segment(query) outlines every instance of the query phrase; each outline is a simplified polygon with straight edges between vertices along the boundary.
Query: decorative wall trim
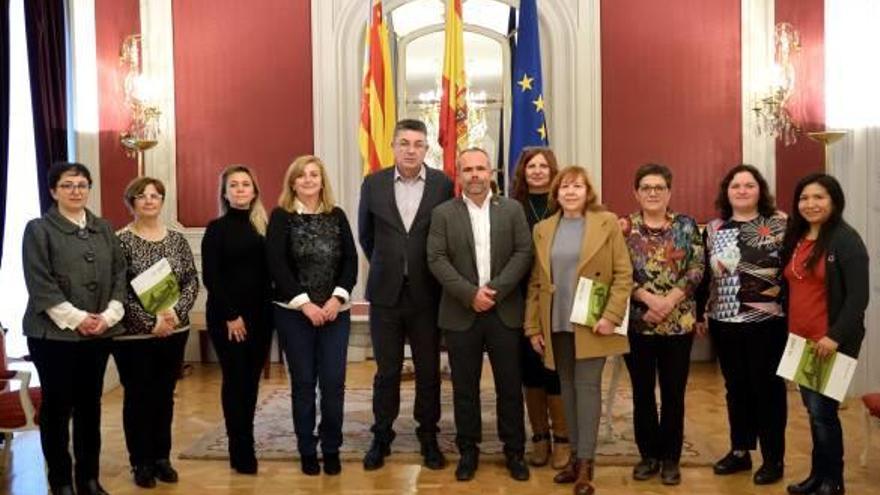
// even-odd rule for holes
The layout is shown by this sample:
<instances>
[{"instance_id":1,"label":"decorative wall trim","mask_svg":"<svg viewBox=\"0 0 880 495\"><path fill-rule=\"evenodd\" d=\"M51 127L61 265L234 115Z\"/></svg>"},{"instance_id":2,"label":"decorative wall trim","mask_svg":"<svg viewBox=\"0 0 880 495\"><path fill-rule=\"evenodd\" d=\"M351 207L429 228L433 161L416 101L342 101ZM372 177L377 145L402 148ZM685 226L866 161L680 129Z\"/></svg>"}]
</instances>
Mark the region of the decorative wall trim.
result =
<instances>
[{"instance_id":1,"label":"decorative wall trim","mask_svg":"<svg viewBox=\"0 0 880 495\"><path fill-rule=\"evenodd\" d=\"M89 166L93 181L94 187L89 197L88 208L99 216L101 214L100 163L99 143L98 72L97 66L95 0L79 0L69 3L71 55L73 123L73 134L75 145L75 160Z\"/></svg>"},{"instance_id":2,"label":"decorative wall trim","mask_svg":"<svg viewBox=\"0 0 880 495\"><path fill-rule=\"evenodd\" d=\"M771 190L775 190L776 174L776 159L775 140L771 137L757 135L755 114L752 110L756 102L756 95L767 90L767 71L772 66L774 54L775 6L774 0L742 0L741 30L742 114L742 162L752 164L761 171L768 183Z\"/></svg>"}]
</instances>

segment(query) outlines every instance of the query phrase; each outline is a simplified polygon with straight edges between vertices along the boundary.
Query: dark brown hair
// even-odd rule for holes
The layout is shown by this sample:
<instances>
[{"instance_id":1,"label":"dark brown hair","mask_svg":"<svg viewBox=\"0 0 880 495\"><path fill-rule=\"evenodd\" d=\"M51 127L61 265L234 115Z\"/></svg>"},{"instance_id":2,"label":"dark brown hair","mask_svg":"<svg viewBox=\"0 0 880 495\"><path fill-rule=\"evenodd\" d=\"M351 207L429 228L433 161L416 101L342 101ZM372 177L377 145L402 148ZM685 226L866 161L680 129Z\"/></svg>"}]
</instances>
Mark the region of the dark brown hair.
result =
<instances>
[{"instance_id":1,"label":"dark brown hair","mask_svg":"<svg viewBox=\"0 0 880 495\"><path fill-rule=\"evenodd\" d=\"M164 199L165 193L165 185L158 179L150 177L138 177L131 181L127 186L124 192L123 197L125 203L133 212L135 197L143 193L146 188L150 185L153 185L156 190Z\"/></svg>"},{"instance_id":2,"label":"dark brown hair","mask_svg":"<svg viewBox=\"0 0 880 495\"><path fill-rule=\"evenodd\" d=\"M528 199L528 186L525 176L525 170L526 166L535 156L539 155L543 156L546 160L550 169L550 176L551 184L559 171L558 162L554 152L548 147L536 147L525 147L521 152L515 169L511 197L519 201L525 206Z\"/></svg>"},{"instance_id":3,"label":"dark brown hair","mask_svg":"<svg viewBox=\"0 0 880 495\"><path fill-rule=\"evenodd\" d=\"M721 218L725 220L731 218L733 214L733 209L728 196L728 188L734 177L741 172L746 172L750 173L758 184L759 188L759 196L757 206L759 214L765 217L769 217L775 214L776 210L774 196L769 192L769 187L764 177L756 167L746 164L739 164L730 169L720 183L719 191L715 201L715 205L719 213Z\"/></svg>"}]
</instances>

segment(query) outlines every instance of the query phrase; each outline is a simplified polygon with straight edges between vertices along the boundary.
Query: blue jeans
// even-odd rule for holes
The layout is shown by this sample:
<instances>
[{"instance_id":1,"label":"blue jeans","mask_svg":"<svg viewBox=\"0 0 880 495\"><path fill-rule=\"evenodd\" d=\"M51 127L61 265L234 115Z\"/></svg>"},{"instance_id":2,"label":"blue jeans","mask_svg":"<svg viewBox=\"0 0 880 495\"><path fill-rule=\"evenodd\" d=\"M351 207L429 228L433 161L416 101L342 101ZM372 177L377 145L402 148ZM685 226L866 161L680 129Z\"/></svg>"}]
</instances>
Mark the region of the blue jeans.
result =
<instances>
[{"instance_id":1,"label":"blue jeans","mask_svg":"<svg viewBox=\"0 0 880 495\"><path fill-rule=\"evenodd\" d=\"M825 396L804 387L800 388L803 402L809 415L811 434L813 443L812 458L812 474L821 478L843 483L843 458L844 452L843 448L842 429L838 414L838 402Z\"/></svg>"},{"instance_id":2,"label":"blue jeans","mask_svg":"<svg viewBox=\"0 0 880 495\"><path fill-rule=\"evenodd\" d=\"M293 418L294 428L298 443L298 449L301 455L316 455L317 442L320 437L322 453L327 454L338 454L342 441L343 410L348 341L350 332L350 315L348 311L340 312L335 321L316 328L302 312L276 306L273 311L280 344L285 354L291 382ZM317 386L320 387L320 403L321 421L315 436Z\"/></svg>"}]
</instances>

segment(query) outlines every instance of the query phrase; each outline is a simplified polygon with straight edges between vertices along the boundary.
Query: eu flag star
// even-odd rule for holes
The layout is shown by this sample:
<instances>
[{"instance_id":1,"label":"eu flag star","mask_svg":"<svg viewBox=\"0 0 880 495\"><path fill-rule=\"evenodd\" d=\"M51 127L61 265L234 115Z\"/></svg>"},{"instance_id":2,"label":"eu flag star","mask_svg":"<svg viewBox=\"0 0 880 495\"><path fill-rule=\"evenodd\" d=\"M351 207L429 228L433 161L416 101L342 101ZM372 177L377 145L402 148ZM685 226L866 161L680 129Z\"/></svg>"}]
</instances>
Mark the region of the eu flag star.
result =
<instances>
[{"instance_id":1,"label":"eu flag star","mask_svg":"<svg viewBox=\"0 0 880 495\"><path fill-rule=\"evenodd\" d=\"M536 108L536 112L539 112L544 110L544 101L542 95L539 95L537 100L532 101Z\"/></svg>"},{"instance_id":2,"label":"eu flag star","mask_svg":"<svg viewBox=\"0 0 880 495\"><path fill-rule=\"evenodd\" d=\"M540 135L542 140L546 140L546 128L545 123L544 125L543 122L541 127L537 129L537 131Z\"/></svg>"},{"instance_id":3,"label":"eu flag star","mask_svg":"<svg viewBox=\"0 0 880 495\"><path fill-rule=\"evenodd\" d=\"M524 73L523 78L516 83L522 88L521 91L524 92L532 89L532 83L534 79L528 77L528 74Z\"/></svg>"}]
</instances>

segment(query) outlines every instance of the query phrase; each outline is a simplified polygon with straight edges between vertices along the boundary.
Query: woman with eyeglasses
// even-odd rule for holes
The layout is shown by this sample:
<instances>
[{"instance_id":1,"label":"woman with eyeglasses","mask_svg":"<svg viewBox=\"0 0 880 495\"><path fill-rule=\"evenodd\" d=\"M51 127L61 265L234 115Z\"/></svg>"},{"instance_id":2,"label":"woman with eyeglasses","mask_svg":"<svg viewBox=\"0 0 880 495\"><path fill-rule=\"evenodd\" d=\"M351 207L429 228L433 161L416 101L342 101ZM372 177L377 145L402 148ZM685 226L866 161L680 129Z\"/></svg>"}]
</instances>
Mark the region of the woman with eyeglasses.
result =
<instances>
[{"instance_id":1,"label":"woman with eyeglasses","mask_svg":"<svg viewBox=\"0 0 880 495\"><path fill-rule=\"evenodd\" d=\"M323 458L323 472L328 475L338 475L342 468L338 451L341 446L347 353L350 330L350 295L357 278L357 254L349 222L343 210L335 205L325 166L317 156L305 155L294 160L285 173L279 205L270 216L266 240L269 269L275 283L274 321L288 365L291 384L293 421L298 444L301 471L310 477L321 473L317 450L319 440ZM320 408L320 423L316 430L317 404Z\"/></svg>"},{"instance_id":2,"label":"woman with eyeglasses","mask_svg":"<svg viewBox=\"0 0 880 495\"><path fill-rule=\"evenodd\" d=\"M787 340L786 321L781 299L782 283L781 253L787 217L777 210L765 179L754 166L742 164L732 168L721 181L716 202L721 217L709 222L704 232L707 266L703 282L709 330L725 381L731 450L712 467L716 475L728 475L753 469L749 451L760 445L763 463L753 476L754 483L760 485L777 483L784 475L785 431L787 420L787 404L785 382L775 373Z\"/></svg>"},{"instance_id":3,"label":"woman with eyeglasses","mask_svg":"<svg viewBox=\"0 0 880 495\"><path fill-rule=\"evenodd\" d=\"M23 321L23 330L41 382L42 396L39 418L42 450L45 457L50 491L54 495L85 495L106 494L99 482L101 400L105 370L111 347L108 338L119 332L126 292L126 261L110 223L96 216L86 208L92 182L89 170L80 163L56 162L47 171L47 181L54 203L42 217L29 222L23 235L23 270L29 298ZM73 421L73 460L69 451L71 418Z\"/></svg>"},{"instance_id":4,"label":"woman with eyeglasses","mask_svg":"<svg viewBox=\"0 0 880 495\"><path fill-rule=\"evenodd\" d=\"M146 488L154 487L157 480L167 483L176 483L179 475L170 462L171 438L175 385L181 369L190 326L189 315L199 291L198 276L190 246L181 233L167 228L161 218L165 189L163 183L156 178L142 177L131 181L124 193L124 200L134 217L133 221L118 233L127 264L128 291L125 300L124 334L115 338L113 354L124 390L123 407L123 428L135 485ZM157 272L161 275L146 280L148 274Z\"/></svg>"},{"instance_id":5,"label":"woman with eyeglasses","mask_svg":"<svg viewBox=\"0 0 880 495\"><path fill-rule=\"evenodd\" d=\"M209 334L220 363L223 376L221 398L228 440L230 467L241 474L257 474L258 468L254 447L254 417L261 373L267 358L272 335L271 301L271 283L265 251L267 216L260 199L260 189L254 175L247 166L233 165L224 170L221 176L219 197L221 216L208 224L202 242L203 279L207 292L206 317Z\"/></svg>"},{"instance_id":6,"label":"woman with eyeglasses","mask_svg":"<svg viewBox=\"0 0 880 495\"><path fill-rule=\"evenodd\" d=\"M635 438L642 459L631 472L634 480L646 480L659 473L663 485L678 485L681 480L679 465L683 439L685 395L696 319L695 292L703 277L704 261L703 241L694 218L669 210L673 174L665 165L645 164L636 171L634 183L634 195L640 210L622 219L622 228L632 261L634 286L631 299L628 333L630 350L625 359L632 383L634 412L633 419ZM662 407L658 412L655 390L658 380Z\"/></svg>"},{"instance_id":7,"label":"woman with eyeglasses","mask_svg":"<svg viewBox=\"0 0 880 495\"><path fill-rule=\"evenodd\" d=\"M545 367L541 356L533 349L529 338L522 336L521 348L522 378L525 392L526 406L532 433L532 449L528 461L534 466L544 466L549 462L554 469L562 469L567 463L571 454L566 421L561 395L561 387L558 373ZM521 202L531 231L538 222L550 216L549 205L550 186L559 170L556 156L549 147L526 147L521 153L515 170L512 197ZM527 295L529 276L521 284L522 294Z\"/></svg>"},{"instance_id":8,"label":"woman with eyeglasses","mask_svg":"<svg viewBox=\"0 0 880 495\"><path fill-rule=\"evenodd\" d=\"M809 175L800 180L795 189L791 217L788 224L783 252L784 274L788 289L787 306L790 332L809 340L815 354L821 359L827 359L837 352L857 359L865 332L864 317L869 298L869 258L867 250L858 232L843 219L845 204L844 193L838 181L830 175L818 173ZM843 434L838 414L839 403L835 400L802 386L799 393L808 412L813 446L810 475L802 481L788 486L787 492L793 494L842 495L844 491L844 455Z\"/></svg>"}]
</instances>

